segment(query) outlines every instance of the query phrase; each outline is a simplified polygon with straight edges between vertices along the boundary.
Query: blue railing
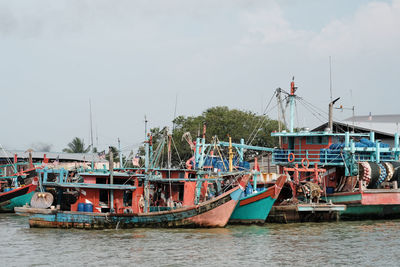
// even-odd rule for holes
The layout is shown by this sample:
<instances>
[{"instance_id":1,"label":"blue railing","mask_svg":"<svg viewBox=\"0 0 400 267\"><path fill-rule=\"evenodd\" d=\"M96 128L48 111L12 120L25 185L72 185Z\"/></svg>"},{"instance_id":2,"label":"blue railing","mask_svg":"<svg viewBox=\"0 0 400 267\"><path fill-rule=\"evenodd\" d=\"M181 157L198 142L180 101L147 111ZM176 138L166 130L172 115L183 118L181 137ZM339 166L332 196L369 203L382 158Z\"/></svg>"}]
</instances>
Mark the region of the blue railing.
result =
<instances>
[{"instance_id":1,"label":"blue railing","mask_svg":"<svg viewBox=\"0 0 400 267\"><path fill-rule=\"evenodd\" d=\"M341 149L331 149L309 150L296 150L276 149L273 153L273 164L284 165L302 164L303 159L307 158L310 165L314 165L316 163L319 165L343 165L346 158L346 152ZM376 161L376 151L356 151L354 154L356 161ZM394 152L380 152L380 161L395 161L396 157Z\"/></svg>"}]
</instances>

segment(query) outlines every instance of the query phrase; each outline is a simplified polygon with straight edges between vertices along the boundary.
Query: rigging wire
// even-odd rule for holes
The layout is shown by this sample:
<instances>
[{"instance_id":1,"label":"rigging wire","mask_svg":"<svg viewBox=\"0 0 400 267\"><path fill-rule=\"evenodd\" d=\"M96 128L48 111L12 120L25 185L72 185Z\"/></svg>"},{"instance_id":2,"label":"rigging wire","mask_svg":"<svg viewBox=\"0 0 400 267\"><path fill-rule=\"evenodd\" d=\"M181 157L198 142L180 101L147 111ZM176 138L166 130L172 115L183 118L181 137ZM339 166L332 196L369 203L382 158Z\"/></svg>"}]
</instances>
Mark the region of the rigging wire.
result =
<instances>
[{"instance_id":1,"label":"rigging wire","mask_svg":"<svg viewBox=\"0 0 400 267\"><path fill-rule=\"evenodd\" d=\"M181 158L178 150L175 143L174 138L171 138L172 140L173 145L177 153L177 155L179 159L179 166L180 166L184 167L184 163Z\"/></svg>"},{"instance_id":2,"label":"rigging wire","mask_svg":"<svg viewBox=\"0 0 400 267\"><path fill-rule=\"evenodd\" d=\"M324 122L321 118L317 116L318 115L314 113L313 110L304 103L302 102L300 102L313 116L321 122L323 123Z\"/></svg>"},{"instance_id":3,"label":"rigging wire","mask_svg":"<svg viewBox=\"0 0 400 267\"><path fill-rule=\"evenodd\" d=\"M265 116L262 120L260 116L260 121L258 122L260 123L257 123L255 128L253 130L248 138L249 141L253 136L254 135L256 135L258 131L259 127L260 127L267 117L267 116L264 115L268 114L267 113L268 108L272 101L274 96L275 96L275 92L274 92L271 97L265 109L264 108L264 112L261 116L264 116ZM247 144L249 144L248 142Z\"/></svg>"},{"instance_id":4,"label":"rigging wire","mask_svg":"<svg viewBox=\"0 0 400 267\"><path fill-rule=\"evenodd\" d=\"M262 125L268 117L266 115L261 122L261 123L259 127L256 128L257 130L252 137L252 139L247 142L247 145L251 145L252 141L253 142L257 135L260 129L260 126L262 126ZM278 106L278 104L275 105L268 110L267 113L271 112L272 110ZM273 120L269 120L267 124L264 126L268 126L272 121Z\"/></svg>"}]
</instances>

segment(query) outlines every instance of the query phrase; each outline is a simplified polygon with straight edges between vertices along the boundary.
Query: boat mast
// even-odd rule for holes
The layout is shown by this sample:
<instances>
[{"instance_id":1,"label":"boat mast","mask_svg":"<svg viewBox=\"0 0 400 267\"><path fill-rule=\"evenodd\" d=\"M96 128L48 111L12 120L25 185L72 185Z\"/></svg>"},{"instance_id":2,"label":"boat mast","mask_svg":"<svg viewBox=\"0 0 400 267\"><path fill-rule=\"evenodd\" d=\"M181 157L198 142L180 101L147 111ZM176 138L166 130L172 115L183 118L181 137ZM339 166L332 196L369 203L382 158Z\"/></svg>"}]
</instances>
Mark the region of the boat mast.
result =
<instances>
[{"instance_id":1,"label":"boat mast","mask_svg":"<svg viewBox=\"0 0 400 267\"><path fill-rule=\"evenodd\" d=\"M340 97L333 100L332 89L332 80L331 63L331 56L329 56L329 63L330 87L330 97L328 121L328 128L329 128L332 133L333 131L333 106L340 98Z\"/></svg>"},{"instance_id":2,"label":"boat mast","mask_svg":"<svg viewBox=\"0 0 400 267\"><path fill-rule=\"evenodd\" d=\"M90 115L90 134L91 142L90 149L93 153L93 134L92 119L92 113L91 104L91 100L89 97L89 101Z\"/></svg>"},{"instance_id":3,"label":"boat mast","mask_svg":"<svg viewBox=\"0 0 400 267\"><path fill-rule=\"evenodd\" d=\"M331 132L333 132L333 107L336 102L341 98L339 97L329 103L329 119L328 126Z\"/></svg>"},{"instance_id":4,"label":"boat mast","mask_svg":"<svg viewBox=\"0 0 400 267\"><path fill-rule=\"evenodd\" d=\"M113 176L113 153L111 147L109 149L109 166L110 178L110 182L109 180L110 185L113 185L114 181ZM110 212L113 213L114 211L114 190L111 189L110 192Z\"/></svg>"},{"instance_id":5,"label":"boat mast","mask_svg":"<svg viewBox=\"0 0 400 267\"><path fill-rule=\"evenodd\" d=\"M295 94L294 94L297 88L296 86L295 88L294 78L293 76L292 81L290 87L289 101L290 105L290 121L289 130L292 134L294 131L294 112L295 98Z\"/></svg>"},{"instance_id":6,"label":"boat mast","mask_svg":"<svg viewBox=\"0 0 400 267\"><path fill-rule=\"evenodd\" d=\"M123 165L122 156L120 143L120 139L118 136L118 146L119 154L120 168L124 168Z\"/></svg>"}]
</instances>

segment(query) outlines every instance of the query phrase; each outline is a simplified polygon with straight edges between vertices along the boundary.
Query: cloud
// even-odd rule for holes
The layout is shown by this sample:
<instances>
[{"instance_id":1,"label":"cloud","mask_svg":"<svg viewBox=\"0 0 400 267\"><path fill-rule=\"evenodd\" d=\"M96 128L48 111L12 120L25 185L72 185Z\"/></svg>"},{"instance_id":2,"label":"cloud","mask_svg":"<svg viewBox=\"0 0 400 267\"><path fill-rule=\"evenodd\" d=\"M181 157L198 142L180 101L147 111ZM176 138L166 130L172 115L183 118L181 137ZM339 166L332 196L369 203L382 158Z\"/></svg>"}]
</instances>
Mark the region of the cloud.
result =
<instances>
[{"instance_id":1,"label":"cloud","mask_svg":"<svg viewBox=\"0 0 400 267\"><path fill-rule=\"evenodd\" d=\"M310 40L309 47L310 51L322 55L331 54L339 54L353 57L365 54L375 53L378 54L396 51L400 45L400 0L395 0L391 3L379 2L373 2L359 8L355 14L351 18L337 19L333 20L328 24Z\"/></svg>"},{"instance_id":2,"label":"cloud","mask_svg":"<svg viewBox=\"0 0 400 267\"><path fill-rule=\"evenodd\" d=\"M301 53L307 53L310 58L317 58L321 57L325 58L329 55L336 55L349 57L354 57L365 54L376 53L392 53L396 51L400 45L400 0L394 0L390 3L384 2L371 2L361 6L357 10L353 15L342 18L336 18L322 27L320 31L308 31L300 29L296 29L285 16L284 9L276 2L270 2L268 6L263 6L255 9L245 10L241 16L241 19L245 29L245 34L241 41L242 45L262 45L266 46L283 44L286 45L290 44L293 49L306 49Z\"/></svg>"},{"instance_id":3,"label":"cloud","mask_svg":"<svg viewBox=\"0 0 400 267\"><path fill-rule=\"evenodd\" d=\"M310 35L310 32L302 30L294 30L287 19L284 16L282 8L275 2L268 2L270 4L257 9L244 11L241 17L242 22L247 29L247 32L242 40L242 44L261 44L265 45L304 40Z\"/></svg>"}]
</instances>

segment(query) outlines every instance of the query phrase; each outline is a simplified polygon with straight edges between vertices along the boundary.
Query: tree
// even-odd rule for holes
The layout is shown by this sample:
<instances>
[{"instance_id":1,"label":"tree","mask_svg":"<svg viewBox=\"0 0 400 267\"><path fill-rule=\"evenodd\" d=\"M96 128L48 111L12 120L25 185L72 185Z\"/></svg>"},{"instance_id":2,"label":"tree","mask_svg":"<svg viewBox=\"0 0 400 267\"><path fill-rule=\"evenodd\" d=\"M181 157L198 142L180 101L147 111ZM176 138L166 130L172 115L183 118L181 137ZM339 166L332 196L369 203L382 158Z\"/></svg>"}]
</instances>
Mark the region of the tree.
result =
<instances>
[{"instance_id":1,"label":"tree","mask_svg":"<svg viewBox=\"0 0 400 267\"><path fill-rule=\"evenodd\" d=\"M77 137L76 137L69 143L67 144L68 148L63 149L63 152L70 153L88 153L90 149L90 147L89 145L86 149L85 147L84 140Z\"/></svg>"},{"instance_id":2,"label":"tree","mask_svg":"<svg viewBox=\"0 0 400 267\"><path fill-rule=\"evenodd\" d=\"M245 143L257 146L268 147L273 147L278 146L278 139L270 136L271 132L278 129L278 121L269 118L265 116L257 115L253 112L234 109L230 109L225 106L218 106L207 109L199 116L179 116L173 121L175 126L172 133L172 143L171 148L173 152L172 159L173 166L178 166L181 161L187 161L192 155L192 151L186 141L182 141L182 137L184 133L189 132L195 141L196 137L201 137L203 130L203 124L206 123L206 142L211 143L215 135L221 141L228 141L228 136L232 137L232 142L239 143L241 138L245 139ZM165 135L165 126L161 131L160 128L153 128L151 131L153 138L153 150L155 150L159 142ZM143 155L144 150L142 146L138 152ZM167 152L163 153L162 156L165 162ZM250 157L255 155L248 154Z\"/></svg>"},{"instance_id":3,"label":"tree","mask_svg":"<svg viewBox=\"0 0 400 267\"><path fill-rule=\"evenodd\" d=\"M111 146L109 147L109 151L106 155L106 160L108 160L109 162L110 152L111 150L113 154L113 162L119 162L120 158L119 160L119 152L117 148L113 146ZM123 155L122 158L123 162L125 161L125 157Z\"/></svg>"}]
</instances>

